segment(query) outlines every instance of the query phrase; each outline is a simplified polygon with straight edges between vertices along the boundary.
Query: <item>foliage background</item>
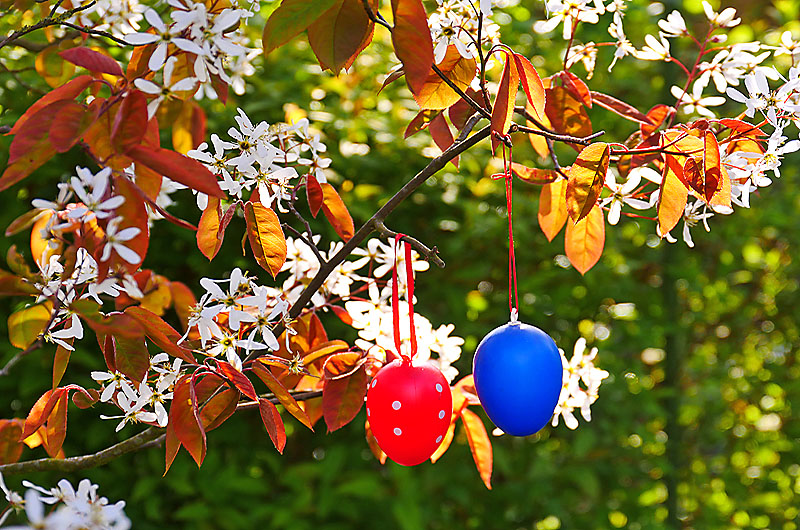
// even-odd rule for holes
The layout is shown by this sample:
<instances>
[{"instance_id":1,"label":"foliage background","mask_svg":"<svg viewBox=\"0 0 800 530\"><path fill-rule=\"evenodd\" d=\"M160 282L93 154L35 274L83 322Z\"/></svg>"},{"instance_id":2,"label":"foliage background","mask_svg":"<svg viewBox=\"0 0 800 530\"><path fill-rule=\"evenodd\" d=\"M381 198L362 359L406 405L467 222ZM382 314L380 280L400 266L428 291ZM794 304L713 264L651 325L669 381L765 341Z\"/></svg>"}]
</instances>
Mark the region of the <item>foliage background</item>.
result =
<instances>
[{"instance_id":1,"label":"foliage background","mask_svg":"<svg viewBox=\"0 0 800 530\"><path fill-rule=\"evenodd\" d=\"M549 244L536 222L538 188L521 183L514 185L522 318L546 330L567 352L580 335L600 349L598 364L611 373L593 409L593 420L573 432L561 425L525 439L494 437L493 491L482 487L462 433L440 462L411 468L375 462L363 438L364 411L351 425L329 435L321 422L314 434L288 419L286 454L278 456L254 413L242 412L210 435L209 454L199 471L184 451L163 479L163 451L151 449L67 478L91 478L111 500L125 499L135 528L481 528L661 528L678 523L668 520L668 491L674 491L681 527L795 529L800 512L800 424L792 418L800 400L798 257L800 250L798 170L788 157L780 181L730 217L715 216L710 234L695 227L696 249L659 242L650 221L625 219L607 231L606 249L598 265L583 277L564 263L562 234ZM358 225L436 153L426 132L402 141L402 130L416 111L409 93L399 82L375 95L391 57L387 34L379 27L375 41L347 76L320 74L304 39L258 60L246 94L226 106L205 100L210 132L224 134L239 104L252 119L274 122L305 112L325 136L339 187ZM471 371L471 356L482 335L506 320L506 227L502 185L487 177L494 171L486 145L463 156L460 172L449 166L389 217L387 225L438 247L448 267L418 276L419 310L435 324L452 321L467 343L458 366L462 375ZM230 237L211 265L196 249L194 234L163 222L153 234L146 266L193 286L201 276L224 276L235 265L263 273L239 252L237 237ZM676 66L621 60L611 76L606 71L611 52L605 49L589 87L624 98L643 110L668 98L668 88L680 73ZM532 23L543 16L542 2L525 0L497 16L505 42L532 59L543 76L557 71L564 42L532 33ZM0 417L24 416L49 383L53 352L45 349L28 358L0 382ZM800 30L798 0L735 3L744 23L729 33L730 40L776 42L782 28ZM77 149L55 159L3 196L0 227L27 210L31 198L52 196L53 184L88 162ZM99 450L114 440L113 423L97 421L98 410L72 410L65 450L68 456ZM0 74L0 125L10 125L39 95L29 88L47 89L34 71ZM654 32L659 4L636 2L631 3L624 24L634 45L641 46L645 31ZM100 366L99 352L88 338L73 357L66 378L91 386L88 372ZM620 140L633 131L631 125L598 108L589 111L595 127ZM13 69L32 65L33 55L5 49L2 64ZM352 340L356 335L331 315L322 316L330 334ZM515 140L517 161L542 164L522 136ZM702 22L700 2L675 2L662 8L676 8ZM195 221L199 214L187 193L173 211ZM603 24L579 30L583 42L607 38ZM274 4L267 4L252 22L254 40ZM25 235L0 240L2 254L13 244L26 249ZM10 138L0 136L0 166L5 166ZM39 484L53 484L60 476L25 476ZM0 363L15 353L8 344L0 349ZM244 222L235 218L230 234L242 234ZM20 12L0 21L3 34ZM621 302L636 304L633 313L619 312ZM0 314L7 316L14 307L3 299ZM314 227L335 238L322 221ZM39 448L24 458L41 457ZM21 477L7 480L13 488Z\"/></svg>"}]
</instances>

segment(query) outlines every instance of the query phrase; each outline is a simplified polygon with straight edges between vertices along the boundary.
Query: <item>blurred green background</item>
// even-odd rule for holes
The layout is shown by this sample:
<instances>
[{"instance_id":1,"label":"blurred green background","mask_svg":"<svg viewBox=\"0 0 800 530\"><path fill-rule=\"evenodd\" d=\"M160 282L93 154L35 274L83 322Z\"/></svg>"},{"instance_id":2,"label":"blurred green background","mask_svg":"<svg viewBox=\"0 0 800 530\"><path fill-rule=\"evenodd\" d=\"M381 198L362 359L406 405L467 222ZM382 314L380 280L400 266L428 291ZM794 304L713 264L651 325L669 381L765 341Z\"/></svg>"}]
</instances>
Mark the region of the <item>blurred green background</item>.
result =
<instances>
[{"instance_id":1,"label":"blurred green background","mask_svg":"<svg viewBox=\"0 0 800 530\"><path fill-rule=\"evenodd\" d=\"M523 319L545 329L567 353L580 335L601 350L596 363L610 373L593 408L593 420L570 432L563 424L528 438L494 437L493 491L486 490L478 477L463 432L440 462L409 468L375 462L363 438L363 412L347 427L328 435L322 422L312 434L287 417L288 443L284 456L277 455L255 413L242 411L209 436L209 453L201 470L182 452L166 477L162 477L164 454L160 448L129 455L102 468L74 473L69 479L91 478L112 501L124 498L135 529L344 528L580 528L747 528L796 529L800 510L800 428L791 406L800 401L798 308L800 180L795 157L785 160L781 179L752 198L752 209L711 219L711 233L694 228L695 249L658 241L651 221L624 218L617 227L607 227L606 247L599 264L583 277L565 263L562 234L549 244L536 223L538 188L521 183L515 186L515 221ZM304 39L258 60L244 97L232 97L227 107L204 100L210 131L225 135L238 104L255 120L280 121L296 106L307 111L328 145L337 184L358 225L425 164L431 137L423 132L404 142L401 135L416 106L400 82L375 95L391 62L387 32L378 28L375 41L347 76L321 75ZM483 335L506 320L506 225L502 184L491 180L487 144L463 156L460 172L449 166L388 217L387 226L438 246L448 267L418 276L419 310L436 325L452 321L466 342L458 367L462 376L470 372L472 353ZM195 247L194 234L163 222L157 226L145 266L195 287L201 276L223 277L235 266L263 273L237 249L244 222L235 218L220 255L210 265ZM658 102L672 103L667 90L682 75L676 66L622 59L609 76L610 48L602 49L591 87L627 100L643 111ZM533 60L543 77L557 71L564 44L559 38L534 34L530 26L543 16L542 2L525 0L497 14L504 41ZM49 384L53 350L46 348L27 358L0 382L0 418L23 417ZM729 40L776 43L783 29L798 31L798 1L738 2L743 24L729 32ZM55 183L89 161L76 149L55 159L3 195L0 227L26 210L32 197L52 198ZM67 456L96 451L136 432L130 426L115 436L112 423L97 420L111 408L70 409ZM0 125L10 125L47 87L35 71L0 72ZM679 7L691 26L705 30L699 1L669 4L632 2L624 19L629 38L638 48L666 12ZM102 356L88 337L71 362L64 380L90 386L89 371L103 367ZM623 141L635 127L598 107L589 111L595 130L606 129L606 140ZM14 70L32 66L35 57L17 47L0 51L3 64ZM175 214L196 221L200 216L189 193L179 194ZM331 315L322 316L330 334L352 341L356 334ZM519 162L544 166L521 136L514 154ZM581 42L608 40L605 23L578 31ZM12 488L24 477L46 486L55 485L59 474L6 478ZM673 42L673 54L692 63L694 56L686 41ZM5 333L5 318L20 301L1 300L0 334ZM251 23L254 40L273 4L267 4ZM0 241L3 255L12 243L27 248L25 234ZM3 34L17 22L12 7L0 23ZM0 168L5 165L10 137L0 137ZM635 312L622 316L613 306L634 303ZM8 343L0 348L1 364L15 354ZM336 237L322 220L312 226L329 238ZM25 459L45 456L41 448L23 455ZM563 148L563 161L575 156ZM730 116L742 110L731 104Z\"/></svg>"}]
</instances>

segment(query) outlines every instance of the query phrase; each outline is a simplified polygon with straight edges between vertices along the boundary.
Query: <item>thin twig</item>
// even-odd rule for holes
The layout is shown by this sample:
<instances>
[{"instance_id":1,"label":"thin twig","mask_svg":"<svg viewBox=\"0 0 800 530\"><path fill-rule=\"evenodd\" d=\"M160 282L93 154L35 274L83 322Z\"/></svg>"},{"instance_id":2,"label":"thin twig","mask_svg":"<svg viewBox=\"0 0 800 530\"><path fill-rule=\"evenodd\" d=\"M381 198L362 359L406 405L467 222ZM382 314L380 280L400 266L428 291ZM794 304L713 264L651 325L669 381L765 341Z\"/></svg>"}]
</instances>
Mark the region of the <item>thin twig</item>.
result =
<instances>
[{"instance_id":1,"label":"thin twig","mask_svg":"<svg viewBox=\"0 0 800 530\"><path fill-rule=\"evenodd\" d=\"M76 7L56 16L52 15L56 5L49 16L35 24L30 26L25 26L18 30L12 33L0 42L0 48L1 48L23 36L32 32L49 26L67 24L63 22L76 13L83 11L90 8L96 4L94 0L85 5Z\"/></svg>"},{"instance_id":2,"label":"thin twig","mask_svg":"<svg viewBox=\"0 0 800 530\"><path fill-rule=\"evenodd\" d=\"M394 29L385 19L374 12L369 4L369 0L362 0L363 6L370 20L376 24L382 25L391 31Z\"/></svg>"},{"instance_id":3,"label":"thin twig","mask_svg":"<svg viewBox=\"0 0 800 530\"><path fill-rule=\"evenodd\" d=\"M298 238L309 246L321 264L327 263L319 250L313 242L308 240L308 239L304 234L287 223L281 223L282 227L293 234Z\"/></svg>"},{"instance_id":4,"label":"thin twig","mask_svg":"<svg viewBox=\"0 0 800 530\"><path fill-rule=\"evenodd\" d=\"M481 113L486 119L491 119L491 114L488 110L484 108L462 90L440 70L436 64L432 64L432 69L440 78L464 100L477 111Z\"/></svg>"},{"instance_id":5,"label":"thin twig","mask_svg":"<svg viewBox=\"0 0 800 530\"><path fill-rule=\"evenodd\" d=\"M438 255L438 249L436 246L429 248L417 239L407 235L402 235L401 240L410 244L422 254L427 261L436 265L441 268L445 268L445 263ZM399 234L387 228L382 220L375 220L375 229L378 233L391 241Z\"/></svg>"}]
</instances>

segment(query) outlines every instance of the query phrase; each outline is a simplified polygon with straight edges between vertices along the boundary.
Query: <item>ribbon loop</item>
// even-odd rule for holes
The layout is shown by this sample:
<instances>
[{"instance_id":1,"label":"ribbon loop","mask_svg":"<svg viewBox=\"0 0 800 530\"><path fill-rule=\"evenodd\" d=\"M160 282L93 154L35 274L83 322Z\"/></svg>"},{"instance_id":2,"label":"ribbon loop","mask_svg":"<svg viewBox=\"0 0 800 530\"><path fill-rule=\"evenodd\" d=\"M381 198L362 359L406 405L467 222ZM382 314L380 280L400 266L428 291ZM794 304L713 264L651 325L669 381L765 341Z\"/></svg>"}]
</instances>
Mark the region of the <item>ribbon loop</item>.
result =
<instances>
[{"instance_id":1,"label":"ribbon loop","mask_svg":"<svg viewBox=\"0 0 800 530\"><path fill-rule=\"evenodd\" d=\"M414 322L414 309L413 305L414 289L414 284L413 267L411 253L411 246L405 241L405 256L407 291L406 295L408 304L410 331L410 336L411 350L410 355L403 353L401 349L399 305L399 293L397 268L398 256L398 248L404 235L398 233L395 238L394 250L395 254L392 272L392 297L393 327L394 341L397 353L405 362L410 362L416 354L418 349L416 332Z\"/></svg>"},{"instance_id":2,"label":"ribbon loop","mask_svg":"<svg viewBox=\"0 0 800 530\"><path fill-rule=\"evenodd\" d=\"M499 139L508 140L502 143L503 159L503 172L491 175L494 180L505 179L508 224L509 242L508 275L508 291L510 318L512 323L517 321L518 313L518 299L517 276L512 221L512 211L513 179L512 166L513 162L510 136L507 135L503 136L496 134Z\"/></svg>"}]
</instances>

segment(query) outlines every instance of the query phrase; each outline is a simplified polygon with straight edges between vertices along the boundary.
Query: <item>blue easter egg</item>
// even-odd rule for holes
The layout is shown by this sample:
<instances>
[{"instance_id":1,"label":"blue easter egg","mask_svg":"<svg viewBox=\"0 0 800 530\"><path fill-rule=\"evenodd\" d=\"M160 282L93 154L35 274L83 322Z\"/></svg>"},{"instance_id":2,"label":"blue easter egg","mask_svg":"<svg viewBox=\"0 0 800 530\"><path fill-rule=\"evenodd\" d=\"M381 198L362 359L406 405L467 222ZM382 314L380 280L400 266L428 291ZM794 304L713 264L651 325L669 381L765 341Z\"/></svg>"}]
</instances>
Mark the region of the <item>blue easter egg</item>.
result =
<instances>
[{"instance_id":1,"label":"blue easter egg","mask_svg":"<svg viewBox=\"0 0 800 530\"><path fill-rule=\"evenodd\" d=\"M563 373L561 359L556 344L548 334L533 326L518 322L513 322L496 328L482 339L476 350L473 365L474 384L482 405L490 419L504 432L516 436L526 436L536 433L546 425L552 416L560 394Z\"/></svg>"}]
</instances>

